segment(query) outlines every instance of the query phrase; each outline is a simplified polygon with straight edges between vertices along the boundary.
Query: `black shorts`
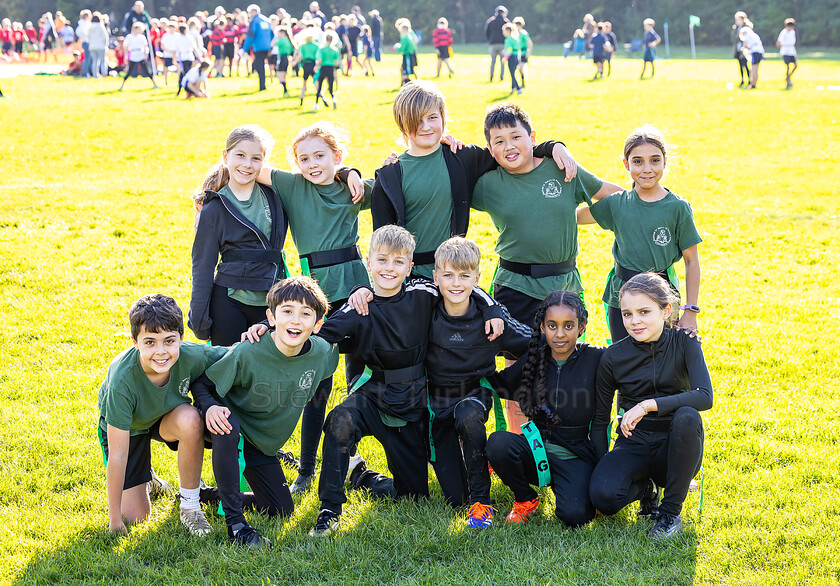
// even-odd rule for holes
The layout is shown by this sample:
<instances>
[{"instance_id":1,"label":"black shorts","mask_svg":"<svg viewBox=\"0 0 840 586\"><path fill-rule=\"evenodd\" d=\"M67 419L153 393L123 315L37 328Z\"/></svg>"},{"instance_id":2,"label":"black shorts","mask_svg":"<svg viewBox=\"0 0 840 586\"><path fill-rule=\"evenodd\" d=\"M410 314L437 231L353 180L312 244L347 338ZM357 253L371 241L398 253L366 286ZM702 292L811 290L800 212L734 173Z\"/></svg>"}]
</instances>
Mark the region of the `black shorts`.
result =
<instances>
[{"instance_id":1,"label":"black shorts","mask_svg":"<svg viewBox=\"0 0 840 586\"><path fill-rule=\"evenodd\" d=\"M159 429L161 420L158 420L145 434L133 435L130 438L123 490L127 490L136 486L144 484L150 481L152 477L151 454L151 439L164 443L173 451L178 451L178 442L167 442L161 438ZM108 455L108 443L106 431L101 428L101 419L98 428L98 435L106 466Z\"/></svg>"},{"instance_id":2,"label":"black shorts","mask_svg":"<svg viewBox=\"0 0 840 586\"><path fill-rule=\"evenodd\" d=\"M289 55L279 55L279 59L277 69L278 72L283 72L283 73L287 72L289 64Z\"/></svg>"},{"instance_id":3,"label":"black shorts","mask_svg":"<svg viewBox=\"0 0 840 586\"><path fill-rule=\"evenodd\" d=\"M233 43L227 43L223 45L223 54L224 58L232 60L234 56L235 52L235 47Z\"/></svg>"},{"instance_id":4,"label":"black shorts","mask_svg":"<svg viewBox=\"0 0 840 586\"><path fill-rule=\"evenodd\" d=\"M796 64L797 62L797 56L785 55L783 57L782 55L783 61L786 65L792 64Z\"/></svg>"},{"instance_id":5,"label":"black shorts","mask_svg":"<svg viewBox=\"0 0 840 586\"><path fill-rule=\"evenodd\" d=\"M212 56L217 60L221 59L223 50L221 45L213 45L211 52Z\"/></svg>"},{"instance_id":6,"label":"black shorts","mask_svg":"<svg viewBox=\"0 0 840 586\"><path fill-rule=\"evenodd\" d=\"M20 55L23 51L23 41L16 41L14 44L14 51Z\"/></svg>"},{"instance_id":7,"label":"black shorts","mask_svg":"<svg viewBox=\"0 0 840 586\"><path fill-rule=\"evenodd\" d=\"M528 57L526 56L521 56L520 59L520 63L527 63L528 61Z\"/></svg>"},{"instance_id":8,"label":"black shorts","mask_svg":"<svg viewBox=\"0 0 840 586\"><path fill-rule=\"evenodd\" d=\"M358 43L354 41L351 41L349 45L349 50L352 57L358 57Z\"/></svg>"},{"instance_id":9,"label":"black shorts","mask_svg":"<svg viewBox=\"0 0 840 586\"><path fill-rule=\"evenodd\" d=\"M763 53L759 53L753 52L752 55L752 59L751 61L753 65L758 65L761 61L763 59L764 55Z\"/></svg>"},{"instance_id":10,"label":"black shorts","mask_svg":"<svg viewBox=\"0 0 840 586\"><path fill-rule=\"evenodd\" d=\"M140 76L152 78L148 68L148 64L144 61L140 62L130 62L128 70L126 77L135 77L139 74Z\"/></svg>"},{"instance_id":11,"label":"black shorts","mask_svg":"<svg viewBox=\"0 0 840 586\"><path fill-rule=\"evenodd\" d=\"M53 40L48 39L44 41L44 50L52 50L53 48Z\"/></svg>"},{"instance_id":12,"label":"black shorts","mask_svg":"<svg viewBox=\"0 0 840 586\"><path fill-rule=\"evenodd\" d=\"M449 45L445 46L436 47L436 51L439 59L448 59L449 57Z\"/></svg>"},{"instance_id":13,"label":"black shorts","mask_svg":"<svg viewBox=\"0 0 840 586\"><path fill-rule=\"evenodd\" d=\"M269 65L269 66L273 66L277 63L278 57L276 54L269 54L267 57L267 61Z\"/></svg>"},{"instance_id":14,"label":"black shorts","mask_svg":"<svg viewBox=\"0 0 840 586\"><path fill-rule=\"evenodd\" d=\"M602 56L593 56L593 63L598 64L603 62L604 61L604 57Z\"/></svg>"},{"instance_id":15,"label":"black shorts","mask_svg":"<svg viewBox=\"0 0 840 586\"><path fill-rule=\"evenodd\" d=\"M506 306L511 316L518 321L530 327L534 328L534 319L542 299L537 299L511 288L500 285L494 285L493 290L493 297L500 303Z\"/></svg>"},{"instance_id":16,"label":"black shorts","mask_svg":"<svg viewBox=\"0 0 840 586\"><path fill-rule=\"evenodd\" d=\"M404 75L412 75L417 65L417 58L416 54L412 54L408 55L403 55L401 71Z\"/></svg>"},{"instance_id":17,"label":"black shorts","mask_svg":"<svg viewBox=\"0 0 840 586\"><path fill-rule=\"evenodd\" d=\"M303 80L305 81L312 76L314 80L314 75L315 61L302 61L303 76Z\"/></svg>"},{"instance_id":18,"label":"black shorts","mask_svg":"<svg viewBox=\"0 0 840 586\"><path fill-rule=\"evenodd\" d=\"M170 67L173 65L173 57L163 57L164 67L168 69Z\"/></svg>"}]
</instances>

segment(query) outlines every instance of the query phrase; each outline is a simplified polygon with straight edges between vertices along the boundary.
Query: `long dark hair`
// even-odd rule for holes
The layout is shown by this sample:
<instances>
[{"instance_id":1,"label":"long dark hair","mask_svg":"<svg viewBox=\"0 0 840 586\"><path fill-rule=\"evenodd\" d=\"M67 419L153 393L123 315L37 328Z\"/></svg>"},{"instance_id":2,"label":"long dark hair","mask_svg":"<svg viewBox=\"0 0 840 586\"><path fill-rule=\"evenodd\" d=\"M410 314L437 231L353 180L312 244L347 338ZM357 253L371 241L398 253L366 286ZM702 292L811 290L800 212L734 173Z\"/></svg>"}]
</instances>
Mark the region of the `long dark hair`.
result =
<instances>
[{"instance_id":1,"label":"long dark hair","mask_svg":"<svg viewBox=\"0 0 840 586\"><path fill-rule=\"evenodd\" d=\"M521 412L533 420L538 417L556 425L562 424L560 415L551 411L547 403L546 366L551 359L550 350L542 341L543 334L541 330L548 308L555 306L565 306L574 310L580 325L586 325L588 318L588 312L579 294L566 291L554 291L543 300L535 314L533 331L528 350L527 358L523 367L518 395Z\"/></svg>"}]
</instances>

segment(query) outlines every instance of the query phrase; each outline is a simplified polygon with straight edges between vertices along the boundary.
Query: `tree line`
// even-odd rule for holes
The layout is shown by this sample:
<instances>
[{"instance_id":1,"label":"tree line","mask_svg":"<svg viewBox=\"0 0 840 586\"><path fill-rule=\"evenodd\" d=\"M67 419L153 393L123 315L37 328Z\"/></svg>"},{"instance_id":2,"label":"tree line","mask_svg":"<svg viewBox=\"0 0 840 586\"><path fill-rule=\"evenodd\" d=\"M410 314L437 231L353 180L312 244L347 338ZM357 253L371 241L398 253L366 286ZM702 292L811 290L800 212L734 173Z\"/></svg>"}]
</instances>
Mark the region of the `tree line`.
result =
<instances>
[{"instance_id":1,"label":"tree line","mask_svg":"<svg viewBox=\"0 0 840 586\"><path fill-rule=\"evenodd\" d=\"M570 39L586 13L591 13L598 20L610 20L621 43L643 35L642 21L649 16L657 22L656 29L661 35L665 21L669 22L670 42L675 45L688 45L688 21L690 14L701 18L701 26L694 31L697 45L729 45L733 14L740 9L746 12L768 48L772 47L785 18L792 17L799 23L797 28L798 44L804 46L840 46L840 0L750 0L744 1L724 0L596 0L538 0L511 2L501 0L365 0L359 2L364 14L374 8L379 10L385 22L385 43L397 42L398 37L392 23L400 16L408 17L416 30L422 31L428 42L437 18L445 15L454 31L457 43L484 43L483 24L500 2L509 9L509 18L523 15L529 32L537 43L561 43ZM111 14L118 25L134 0L0 0L0 17L36 21L44 12L60 10L75 24L81 9L86 8ZM198 10L212 11L218 3L230 10L236 7L227 0L210 3L206 0L145 0L151 16L188 15ZM282 6L293 15L299 16L308 8L309 0L263 0L257 2L267 14ZM348 13L356 2L352 0L325 0L319 3L327 15ZM243 10L252 0L243 0Z\"/></svg>"}]
</instances>

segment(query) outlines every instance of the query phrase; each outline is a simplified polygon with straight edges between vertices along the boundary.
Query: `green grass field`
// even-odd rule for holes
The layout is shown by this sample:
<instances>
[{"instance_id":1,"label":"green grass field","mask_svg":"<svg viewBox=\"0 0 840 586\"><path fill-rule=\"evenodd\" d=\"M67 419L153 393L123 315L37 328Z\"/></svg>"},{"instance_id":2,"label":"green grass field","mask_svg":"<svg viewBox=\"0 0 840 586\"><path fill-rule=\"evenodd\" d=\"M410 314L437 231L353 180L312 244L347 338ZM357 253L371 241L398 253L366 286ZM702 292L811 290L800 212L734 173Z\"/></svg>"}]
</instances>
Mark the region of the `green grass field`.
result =
<instances>
[{"instance_id":1,"label":"green grass field","mask_svg":"<svg viewBox=\"0 0 840 586\"><path fill-rule=\"evenodd\" d=\"M645 121L659 125L680 148L663 183L691 201L704 242L700 248L703 273L700 325L716 393L715 409L706 413L705 500L701 517L697 492L689 495L684 509L685 531L668 544L650 544L632 506L613 518L599 518L583 530L565 530L552 518L553 497L544 490L541 516L527 526L510 528L501 523L480 534L464 530L465 512L448 509L432 476L431 502L383 504L353 494L336 538L317 542L305 536L319 511L315 494L304 497L289 520L251 519L277 545L273 551L253 554L227 546L222 518L212 517L215 535L203 541L190 539L178 523L175 501L155 501L151 519L124 536L108 535L104 469L95 433L97 390L111 359L129 344L127 312L133 301L146 292L167 292L188 308L193 213L190 194L219 156L228 130L241 123L260 123L276 137L275 164L287 167L285 147L300 128L323 117L342 123L352 133L349 162L370 176L389 151L400 148L390 108L398 85L397 58L389 54L373 78L340 79L339 110L316 112L278 96L277 86L255 95L256 78L210 80L211 100L174 100L174 89L151 91L147 80L131 80L120 94L117 79L4 78L0 151L0 295L0 385L0 560L0 583L320 583L835 584L840 578L839 327L840 319L838 189L832 178L840 167L840 92L817 89L840 80L840 60L802 60L793 91L785 92L782 61L766 60L756 92L725 88L738 74L733 59L658 61L655 81L639 81L640 60L616 59L611 79L591 83L591 62L544 57L534 59L526 93L515 100L531 113L539 138L562 138L582 165L613 182L628 183L620 159L624 137ZM481 121L486 106L507 98L507 85L486 83L487 57L458 54L452 61L459 76L439 82L448 99L451 132L463 140L483 144ZM588 342L603 343L606 331L599 297L610 262L611 235L591 226L581 230L579 262L592 312ZM487 286L493 271L495 231L486 215L475 213L470 234L485 251L482 283ZM156 471L177 486L176 460L164 447L152 448ZM510 492L495 478L492 495L502 517L513 505ZM373 467L385 468L378 444L365 439L361 448ZM364 214L361 242L366 251L371 219ZM432 75L432 56L423 55L420 74ZM333 402L343 397L343 378L337 376ZM203 476L213 481L207 454Z\"/></svg>"}]
</instances>

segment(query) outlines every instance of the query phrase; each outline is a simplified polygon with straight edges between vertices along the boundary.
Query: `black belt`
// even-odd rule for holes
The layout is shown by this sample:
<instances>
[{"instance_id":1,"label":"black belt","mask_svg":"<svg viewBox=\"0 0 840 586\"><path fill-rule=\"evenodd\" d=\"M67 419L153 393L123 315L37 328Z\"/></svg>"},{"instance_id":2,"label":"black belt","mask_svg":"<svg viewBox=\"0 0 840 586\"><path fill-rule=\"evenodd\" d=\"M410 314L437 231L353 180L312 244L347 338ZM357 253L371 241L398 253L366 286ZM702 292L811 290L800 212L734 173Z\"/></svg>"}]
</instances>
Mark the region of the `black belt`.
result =
<instances>
[{"instance_id":1,"label":"black belt","mask_svg":"<svg viewBox=\"0 0 840 586\"><path fill-rule=\"evenodd\" d=\"M574 258L570 260L558 263L546 264L534 264L520 263L499 259L500 267L515 273L536 278L541 278L551 276L558 276L572 272L576 267L576 262Z\"/></svg>"},{"instance_id":2,"label":"black belt","mask_svg":"<svg viewBox=\"0 0 840 586\"><path fill-rule=\"evenodd\" d=\"M399 369L371 370L371 376L370 380L375 382L394 383L404 383L414 381L425 376L425 365L422 363Z\"/></svg>"},{"instance_id":3,"label":"black belt","mask_svg":"<svg viewBox=\"0 0 840 586\"><path fill-rule=\"evenodd\" d=\"M272 263L284 265L283 249L234 249L222 253L222 262L259 262Z\"/></svg>"},{"instance_id":4,"label":"black belt","mask_svg":"<svg viewBox=\"0 0 840 586\"><path fill-rule=\"evenodd\" d=\"M427 251L425 252L414 252L413 255L412 261L416 266L421 265L427 265L435 263L435 251Z\"/></svg>"},{"instance_id":5,"label":"black belt","mask_svg":"<svg viewBox=\"0 0 840 586\"><path fill-rule=\"evenodd\" d=\"M651 272L660 275L668 282L670 282L667 269L662 271L637 271L626 268L616 263L615 266L615 275L620 279L626 282L635 276L644 272Z\"/></svg>"},{"instance_id":6,"label":"black belt","mask_svg":"<svg viewBox=\"0 0 840 586\"><path fill-rule=\"evenodd\" d=\"M540 425L539 428L545 441L551 443L560 443L552 439L557 438L567 441L583 441L589 438L590 425L578 426L560 426L554 425L548 426Z\"/></svg>"},{"instance_id":7,"label":"black belt","mask_svg":"<svg viewBox=\"0 0 840 586\"><path fill-rule=\"evenodd\" d=\"M472 391L482 388L480 382L480 378L466 380L456 384L444 385L438 385L429 383L428 391L430 396L451 398L465 396Z\"/></svg>"},{"instance_id":8,"label":"black belt","mask_svg":"<svg viewBox=\"0 0 840 586\"><path fill-rule=\"evenodd\" d=\"M357 245L353 245L345 248L323 251L313 252L305 255L301 255L301 258L306 259L310 269L322 268L336 265L355 260L362 259L361 254Z\"/></svg>"},{"instance_id":9,"label":"black belt","mask_svg":"<svg viewBox=\"0 0 840 586\"><path fill-rule=\"evenodd\" d=\"M665 417L644 417L636 424L635 429L651 432L667 432L670 430L671 416Z\"/></svg>"}]
</instances>

